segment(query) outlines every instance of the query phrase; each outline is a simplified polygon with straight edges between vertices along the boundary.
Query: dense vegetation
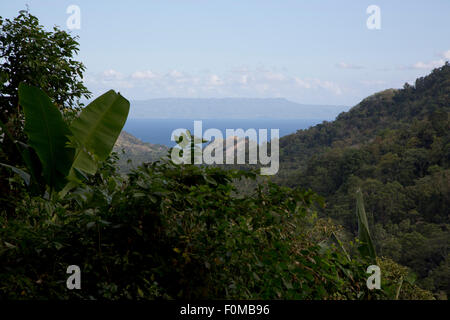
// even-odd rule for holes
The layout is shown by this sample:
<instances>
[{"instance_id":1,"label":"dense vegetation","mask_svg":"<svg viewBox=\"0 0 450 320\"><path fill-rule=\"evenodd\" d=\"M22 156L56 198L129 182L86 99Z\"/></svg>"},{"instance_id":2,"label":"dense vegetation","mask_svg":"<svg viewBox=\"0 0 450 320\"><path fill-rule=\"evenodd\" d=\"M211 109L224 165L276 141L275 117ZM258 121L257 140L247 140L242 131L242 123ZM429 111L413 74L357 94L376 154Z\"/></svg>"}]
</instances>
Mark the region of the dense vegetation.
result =
<instances>
[{"instance_id":1,"label":"dense vegetation","mask_svg":"<svg viewBox=\"0 0 450 320\"><path fill-rule=\"evenodd\" d=\"M265 191L261 186L254 196L241 198L232 194L231 172L215 168L203 169L192 166L178 166L168 163L147 165L131 173L127 178L114 174L114 166L108 162L83 188L79 188L64 200L47 201L40 198L30 198L25 191L13 217L2 216L1 240L0 295L11 298L67 298L71 297L116 299L123 298L142 299L163 298L297 298L320 299L326 298L351 299L374 296L365 287L365 264L359 258L349 259L342 253L324 245L319 247L313 240L326 240L326 234L317 226L311 230L311 206L316 199L314 193L268 185ZM83 272L82 291L70 291L65 288L65 269L72 264L78 264ZM315 239L308 233L307 229L314 231Z\"/></svg>"},{"instance_id":2,"label":"dense vegetation","mask_svg":"<svg viewBox=\"0 0 450 320\"><path fill-rule=\"evenodd\" d=\"M7 128L0 136L1 147L0 162L15 165L25 165L23 157L14 144L13 140L26 141L27 137L24 132L24 114L19 102L18 85L23 82L43 89L53 102L63 113L65 121L70 121L82 105L80 101L81 98L88 98L92 95L83 84L82 79L85 66L72 58L78 51L78 45L77 38L72 37L66 32L56 27L51 31L47 31L39 23L38 19L24 10L14 19L5 19L0 16L0 122ZM14 197L18 196L10 188L4 177L8 174L8 170L0 166L0 208L7 210L14 210ZM37 157L31 150L30 162L36 162ZM5 138L6 132L10 133L14 139Z\"/></svg>"},{"instance_id":3,"label":"dense vegetation","mask_svg":"<svg viewBox=\"0 0 450 320\"><path fill-rule=\"evenodd\" d=\"M347 207L359 225L359 240L342 243L343 231L329 220L318 218L317 210L323 207L323 199L309 189L285 187L266 181L258 182L251 192L239 193L235 186L236 181L257 178L252 171L175 164L168 158L141 166L126 174L118 173L117 154L111 152L128 114L128 100L111 90L96 99L84 108L73 104L85 91L71 90L74 80L79 86L83 68L66 77L71 68L53 69L54 64L74 63L73 55L78 48L70 34L57 30L44 34L35 17L26 12L22 12L14 21L1 19L0 39L11 39L7 36L13 33L14 44L1 62L4 66L0 94L4 101L15 96L18 109L2 117L0 148L0 299L128 299L183 298L312 299L432 299L432 295L416 286L410 271L391 260L376 258L360 191L355 215L355 201ZM57 36L59 40L49 43L53 50L44 50L40 70L49 70L60 79L50 86L46 75L36 70L33 63L22 75L5 67L11 59L20 59L18 66L33 58L36 51L24 49L26 43L44 38L53 39ZM376 262L383 271L381 290L369 290L366 285L367 267ZM67 269L71 264L81 267L81 290L68 290L66 286Z\"/></svg>"},{"instance_id":4,"label":"dense vegetation","mask_svg":"<svg viewBox=\"0 0 450 320\"><path fill-rule=\"evenodd\" d=\"M115 156L102 159L101 154L109 154L127 115L127 101L111 90L93 101L66 127L57 108L40 89L20 83L18 100L25 112L25 132L28 137L28 144L13 141L15 145L27 146L24 153L18 146L26 164L26 169L0 163L16 174L8 180L9 188L17 193L14 212L4 210L0 218L1 295L10 298L152 299L157 298L265 298L342 299L373 298L391 295L394 284L386 283L386 290L372 292L364 285L366 264L374 262L374 255L350 256L327 243L329 235L314 223L313 206L322 200L311 191L284 188L272 183L258 186L253 195L242 197L236 194L232 181L243 177L254 178L256 174L246 171L234 171L211 167L202 168L192 165L174 165L171 160L144 165L126 175L116 174ZM66 268L74 263L83 269L83 291L68 291L61 279ZM37 162L27 162L31 149L37 155ZM55 166L55 154L72 156L61 157L59 165ZM7 137L12 140L12 136L3 125ZM369 247L365 243L358 248Z\"/></svg>"},{"instance_id":5,"label":"dense vegetation","mask_svg":"<svg viewBox=\"0 0 450 320\"><path fill-rule=\"evenodd\" d=\"M424 78L418 78L414 86L406 85L402 90L387 90L369 97L346 113L342 113L334 122L322 124L281 139L281 168L278 181L285 185L311 188L326 198L327 207L320 212L343 225L352 234L356 233L357 226L352 212L355 190L362 189L377 252L413 269L418 275L420 285L445 297L450 293L450 222L449 218L450 198L450 135L448 115L450 111L450 67L448 63Z\"/></svg>"}]
</instances>

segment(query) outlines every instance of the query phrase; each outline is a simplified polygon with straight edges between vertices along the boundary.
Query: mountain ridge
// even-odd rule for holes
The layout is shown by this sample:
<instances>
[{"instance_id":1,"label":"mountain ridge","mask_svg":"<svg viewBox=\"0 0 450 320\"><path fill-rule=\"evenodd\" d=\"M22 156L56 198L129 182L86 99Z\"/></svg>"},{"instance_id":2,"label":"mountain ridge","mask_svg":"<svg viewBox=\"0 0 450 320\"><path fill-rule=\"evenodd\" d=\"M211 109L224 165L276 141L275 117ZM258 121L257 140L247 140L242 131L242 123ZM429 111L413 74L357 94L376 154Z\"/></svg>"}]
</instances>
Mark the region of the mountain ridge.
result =
<instances>
[{"instance_id":1,"label":"mountain ridge","mask_svg":"<svg viewBox=\"0 0 450 320\"><path fill-rule=\"evenodd\" d=\"M145 118L162 119L169 118L190 119L225 118L234 119L257 118L290 119L294 118L301 119L333 119L340 113L348 109L348 106L334 105L319 105L301 104L282 98L173 98L160 98L156 99L140 100L131 101L130 119Z\"/></svg>"},{"instance_id":2,"label":"mountain ridge","mask_svg":"<svg viewBox=\"0 0 450 320\"><path fill-rule=\"evenodd\" d=\"M372 236L378 255L387 257L413 270L417 277L417 282L424 288L434 292L436 296L445 299L450 295L450 217L448 213L450 206L450 65L447 63L425 77L417 79L414 85L405 84L404 89L383 91L366 98L348 112L340 114L335 121L323 123L280 139L280 170L276 180L283 185L313 190L325 198L326 204L320 214L345 226L346 231L339 236L349 239L355 236L358 227L355 218L355 191L361 189Z\"/></svg>"}]
</instances>

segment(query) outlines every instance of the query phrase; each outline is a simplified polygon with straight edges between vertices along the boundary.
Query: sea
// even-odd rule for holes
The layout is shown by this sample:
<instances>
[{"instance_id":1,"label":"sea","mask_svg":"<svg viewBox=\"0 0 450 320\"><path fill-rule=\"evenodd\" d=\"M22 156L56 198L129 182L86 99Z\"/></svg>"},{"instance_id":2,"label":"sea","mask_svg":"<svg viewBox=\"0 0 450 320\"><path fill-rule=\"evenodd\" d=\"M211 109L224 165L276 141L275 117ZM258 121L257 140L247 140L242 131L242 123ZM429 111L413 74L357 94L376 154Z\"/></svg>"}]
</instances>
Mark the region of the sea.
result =
<instances>
[{"instance_id":1,"label":"sea","mask_svg":"<svg viewBox=\"0 0 450 320\"><path fill-rule=\"evenodd\" d=\"M261 129L268 129L268 135L267 139L270 140L270 129L279 129L279 136L282 137L294 133L298 130L302 129L306 129L310 127L323 122L323 119L132 119L127 119L124 130L143 141L148 143L165 145L171 147L175 145L175 142L171 141L172 133L178 129L185 129L190 130L193 134L194 125L194 121L201 120L203 133L208 129L212 128L220 130L224 138L226 137L226 129L256 129L257 133Z\"/></svg>"}]
</instances>

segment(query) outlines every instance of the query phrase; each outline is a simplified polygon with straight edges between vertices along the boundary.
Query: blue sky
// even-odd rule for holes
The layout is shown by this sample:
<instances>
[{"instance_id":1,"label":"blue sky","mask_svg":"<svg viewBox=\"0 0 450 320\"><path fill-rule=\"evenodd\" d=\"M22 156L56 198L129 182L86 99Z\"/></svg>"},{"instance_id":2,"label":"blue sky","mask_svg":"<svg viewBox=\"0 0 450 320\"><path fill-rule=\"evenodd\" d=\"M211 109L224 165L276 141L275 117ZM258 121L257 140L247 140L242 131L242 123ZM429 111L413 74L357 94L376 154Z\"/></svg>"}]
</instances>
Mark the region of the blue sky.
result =
<instances>
[{"instance_id":1,"label":"blue sky","mask_svg":"<svg viewBox=\"0 0 450 320\"><path fill-rule=\"evenodd\" d=\"M11 19L28 3L31 13L38 17L43 25L50 28L55 24L67 30L67 7L72 4L78 5L81 11L81 29L70 32L80 36L80 52L78 57L87 67L85 82L88 88L96 94L112 88L119 91L130 100L167 97L284 97L300 103L354 105L370 94L391 87L398 88L450 60L450 0L415 1L385 0L318 0L312 1L266 0L188 0L112 1L17 0L0 2L0 15ZM377 5L381 10L381 30L369 30L365 24L370 15L365 12L369 5Z\"/></svg>"}]
</instances>

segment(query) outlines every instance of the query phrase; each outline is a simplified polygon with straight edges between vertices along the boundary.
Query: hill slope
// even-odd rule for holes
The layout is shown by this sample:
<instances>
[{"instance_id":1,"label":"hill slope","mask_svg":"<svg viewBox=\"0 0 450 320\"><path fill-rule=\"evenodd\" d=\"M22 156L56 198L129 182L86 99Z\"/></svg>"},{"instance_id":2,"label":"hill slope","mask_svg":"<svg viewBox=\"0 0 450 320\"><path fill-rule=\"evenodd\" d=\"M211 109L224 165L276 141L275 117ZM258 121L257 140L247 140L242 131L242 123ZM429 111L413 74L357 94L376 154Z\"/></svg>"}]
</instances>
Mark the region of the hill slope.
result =
<instances>
[{"instance_id":1,"label":"hill slope","mask_svg":"<svg viewBox=\"0 0 450 320\"><path fill-rule=\"evenodd\" d=\"M166 146L162 145L146 143L142 141L125 131L122 131L118 138L114 147L113 151L118 153L119 159L118 164L121 171L128 171L131 167L135 167L145 162L151 162L155 161L159 159L163 156L167 155L168 149ZM128 159L133 160L129 165Z\"/></svg>"},{"instance_id":2,"label":"hill slope","mask_svg":"<svg viewBox=\"0 0 450 320\"><path fill-rule=\"evenodd\" d=\"M301 130L294 134L284 137L280 141L280 146L282 150L282 161L285 168L290 168L289 163L302 164L312 155L331 147L338 146L355 146L367 142L385 129L396 129L407 126L414 120L422 120L428 118L436 111L448 112L450 108L450 90L449 65L447 64L426 77L417 79L415 86L405 85L404 89L400 90L390 89L370 96L348 111L340 114L335 121L323 123L307 130Z\"/></svg>"},{"instance_id":3,"label":"hill slope","mask_svg":"<svg viewBox=\"0 0 450 320\"><path fill-rule=\"evenodd\" d=\"M326 197L327 206L323 213L345 225L348 231L354 233L356 229L354 214L354 194L357 187L362 189L378 252L414 269L422 285L443 296L450 294L450 257L449 253L450 235L450 129L448 117L450 110L450 67L448 63L427 76L417 80L414 86L405 85L402 90L387 90L369 97L346 113L340 114L335 122L327 122L281 139L281 170L277 179L282 184L311 188Z\"/></svg>"}]
</instances>

